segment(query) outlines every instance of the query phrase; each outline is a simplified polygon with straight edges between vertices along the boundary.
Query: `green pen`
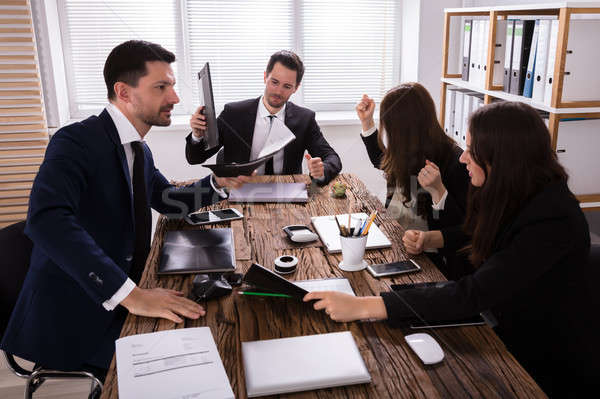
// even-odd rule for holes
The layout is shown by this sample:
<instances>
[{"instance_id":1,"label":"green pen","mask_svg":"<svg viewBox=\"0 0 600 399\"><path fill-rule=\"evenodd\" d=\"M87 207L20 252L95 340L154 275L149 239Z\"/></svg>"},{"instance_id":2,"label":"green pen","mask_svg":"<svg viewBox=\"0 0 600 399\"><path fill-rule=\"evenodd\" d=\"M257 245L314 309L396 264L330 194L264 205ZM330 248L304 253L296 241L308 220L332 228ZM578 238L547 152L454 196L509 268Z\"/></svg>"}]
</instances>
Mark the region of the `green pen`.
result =
<instances>
[{"instance_id":1,"label":"green pen","mask_svg":"<svg viewBox=\"0 0 600 399\"><path fill-rule=\"evenodd\" d=\"M292 296L284 294L270 293L259 292L245 291L238 291L238 294L242 295L259 296L276 297L293 298Z\"/></svg>"}]
</instances>

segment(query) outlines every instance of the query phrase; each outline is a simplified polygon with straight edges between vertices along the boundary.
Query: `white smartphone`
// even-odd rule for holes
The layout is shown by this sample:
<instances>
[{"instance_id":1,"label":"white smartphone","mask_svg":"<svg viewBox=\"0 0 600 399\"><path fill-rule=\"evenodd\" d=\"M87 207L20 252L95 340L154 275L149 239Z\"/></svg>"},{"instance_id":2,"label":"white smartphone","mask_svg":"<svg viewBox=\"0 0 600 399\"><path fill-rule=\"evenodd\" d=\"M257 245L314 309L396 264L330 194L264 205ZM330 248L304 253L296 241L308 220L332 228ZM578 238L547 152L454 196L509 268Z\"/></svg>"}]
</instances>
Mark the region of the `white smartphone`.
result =
<instances>
[{"instance_id":1,"label":"white smartphone","mask_svg":"<svg viewBox=\"0 0 600 399\"><path fill-rule=\"evenodd\" d=\"M188 223L196 225L200 225L207 224L216 223L233 220L242 219L243 215L241 212L234 208L228 208L226 209L194 212L187 215L187 219Z\"/></svg>"},{"instance_id":2,"label":"white smartphone","mask_svg":"<svg viewBox=\"0 0 600 399\"><path fill-rule=\"evenodd\" d=\"M367 270L376 278L385 276L389 276L399 274L413 272L421 270L420 266L413 260L409 258L409 260L395 262L384 264L376 264L367 266Z\"/></svg>"}]
</instances>

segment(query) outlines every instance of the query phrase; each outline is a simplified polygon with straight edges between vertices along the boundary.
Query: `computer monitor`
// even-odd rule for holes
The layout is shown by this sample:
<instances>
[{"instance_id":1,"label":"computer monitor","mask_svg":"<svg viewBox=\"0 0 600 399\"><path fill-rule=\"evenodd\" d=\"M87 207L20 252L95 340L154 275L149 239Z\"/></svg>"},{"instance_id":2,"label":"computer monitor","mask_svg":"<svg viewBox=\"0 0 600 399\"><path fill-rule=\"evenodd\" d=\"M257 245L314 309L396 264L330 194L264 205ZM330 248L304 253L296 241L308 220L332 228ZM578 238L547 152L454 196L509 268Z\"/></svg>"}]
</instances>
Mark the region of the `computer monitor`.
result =
<instances>
[{"instance_id":1,"label":"computer monitor","mask_svg":"<svg viewBox=\"0 0 600 399\"><path fill-rule=\"evenodd\" d=\"M213 148L217 146L219 142L219 135L215 111L213 95L211 78L210 74L209 63L207 62L198 74L200 95L200 101L203 102L205 108L203 114L206 116L207 128L204 135L207 145L207 149Z\"/></svg>"}]
</instances>

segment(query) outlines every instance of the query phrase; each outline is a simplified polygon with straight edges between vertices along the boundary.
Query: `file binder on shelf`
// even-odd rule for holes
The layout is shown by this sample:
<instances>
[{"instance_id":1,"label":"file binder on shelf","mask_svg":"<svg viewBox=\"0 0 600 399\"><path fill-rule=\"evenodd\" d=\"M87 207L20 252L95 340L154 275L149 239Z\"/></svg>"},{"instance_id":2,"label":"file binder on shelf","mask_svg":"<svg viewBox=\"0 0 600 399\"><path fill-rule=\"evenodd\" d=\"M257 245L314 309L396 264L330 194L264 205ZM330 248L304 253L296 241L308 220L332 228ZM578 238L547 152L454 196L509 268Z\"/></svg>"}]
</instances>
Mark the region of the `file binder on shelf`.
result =
<instances>
[{"instance_id":1,"label":"file binder on shelf","mask_svg":"<svg viewBox=\"0 0 600 399\"><path fill-rule=\"evenodd\" d=\"M537 57L538 38L539 34L540 20L536 20L535 23L533 35L531 41L531 49L529 55L523 92L523 96L530 98L532 97L534 79L535 69L535 65Z\"/></svg>"},{"instance_id":2,"label":"file binder on shelf","mask_svg":"<svg viewBox=\"0 0 600 399\"><path fill-rule=\"evenodd\" d=\"M480 30L481 38L482 42L480 54L480 67L478 68L479 76L478 80L480 88L485 88L486 82L487 61L487 57L489 44L489 21L485 20L486 21L481 21Z\"/></svg>"},{"instance_id":3,"label":"file binder on shelf","mask_svg":"<svg viewBox=\"0 0 600 399\"><path fill-rule=\"evenodd\" d=\"M444 128L445 132L449 137L454 138L454 116L455 108L456 88L446 87L445 111Z\"/></svg>"},{"instance_id":4,"label":"file binder on shelf","mask_svg":"<svg viewBox=\"0 0 600 399\"><path fill-rule=\"evenodd\" d=\"M539 28L537 45L534 71L534 78L532 96L532 100L538 102L543 102L544 100L545 78L547 73L548 55L550 37L550 33L552 21L547 19L539 21Z\"/></svg>"},{"instance_id":5,"label":"file binder on shelf","mask_svg":"<svg viewBox=\"0 0 600 399\"><path fill-rule=\"evenodd\" d=\"M464 29L463 55L462 74L462 81L469 81L469 74L471 47L472 25L473 19L469 19L465 20Z\"/></svg>"},{"instance_id":6,"label":"file binder on shelf","mask_svg":"<svg viewBox=\"0 0 600 399\"><path fill-rule=\"evenodd\" d=\"M545 82L544 95L544 104L550 106L552 97L553 86L554 68L556 58L556 54L558 42L559 20L553 20L551 24L550 35L550 40L547 63L547 69Z\"/></svg>"},{"instance_id":7,"label":"file binder on shelf","mask_svg":"<svg viewBox=\"0 0 600 399\"><path fill-rule=\"evenodd\" d=\"M466 148L466 133L468 129L469 118L472 111L471 107L472 103L471 101L472 95L471 93L467 94L466 93L463 95L462 116L462 120L459 139L459 145L464 151Z\"/></svg>"},{"instance_id":8,"label":"file binder on shelf","mask_svg":"<svg viewBox=\"0 0 600 399\"><path fill-rule=\"evenodd\" d=\"M512 60L513 52L514 32L515 20L507 20L505 44L504 74L503 75L503 91L509 93L510 93L511 73Z\"/></svg>"},{"instance_id":9,"label":"file binder on shelf","mask_svg":"<svg viewBox=\"0 0 600 399\"><path fill-rule=\"evenodd\" d=\"M512 75L511 73L510 93L518 95L522 95L525 80L527 65L531 48L531 43L535 22L534 20L519 20L515 22L513 49L513 57L511 69Z\"/></svg>"},{"instance_id":10,"label":"file binder on shelf","mask_svg":"<svg viewBox=\"0 0 600 399\"><path fill-rule=\"evenodd\" d=\"M564 74L562 88L562 101L592 101L597 100L600 95L600 54L598 51L598 41L600 38L600 20L579 20L570 20L570 25L567 45L566 50ZM593 51L591 46L595 46Z\"/></svg>"},{"instance_id":11,"label":"file binder on shelf","mask_svg":"<svg viewBox=\"0 0 600 399\"><path fill-rule=\"evenodd\" d=\"M493 80L492 84L495 86L503 86L503 76L506 51L507 26L509 21L505 20L500 20L496 22L496 27L495 48L494 55L493 76ZM487 60L487 53L486 58Z\"/></svg>"},{"instance_id":12,"label":"file binder on shelf","mask_svg":"<svg viewBox=\"0 0 600 399\"><path fill-rule=\"evenodd\" d=\"M471 49L470 54L469 79L469 82L474 85L478 85L478 78L477 67L479 63L480 45L481 40L479 26L482 21L478 20L473 20L472 23Z\"/></svg>"}]
</instances>

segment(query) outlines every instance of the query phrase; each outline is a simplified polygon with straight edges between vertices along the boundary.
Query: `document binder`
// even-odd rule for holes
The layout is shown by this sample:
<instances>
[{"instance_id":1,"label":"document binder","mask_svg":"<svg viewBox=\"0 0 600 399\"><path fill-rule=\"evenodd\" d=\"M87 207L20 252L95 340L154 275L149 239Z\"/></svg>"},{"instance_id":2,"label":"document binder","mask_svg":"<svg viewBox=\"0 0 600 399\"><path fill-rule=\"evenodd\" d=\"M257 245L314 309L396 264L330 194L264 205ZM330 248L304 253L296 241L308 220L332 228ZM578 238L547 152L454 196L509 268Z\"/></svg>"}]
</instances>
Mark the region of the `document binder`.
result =
<instances>
[{"instance_id":1,"label":"document binder","mask_svg":"<svg viewBox=\"0 0 600 399\"><path fill-rule=\"evenodd\" d=\"M559 20L552 20L550 32L550 38L548 54L547 65L547 69L545 82L544 95L544 103L547 105L551 105L555 64L558 39Z\"/></svg>"},{"instance_id":2,"label":"document binder","mask_svg":"<svg viewBox=\"0 0 600 399\"><path fill-rule=\"evenodd\" d=\"M531 49L531 43L535 22L534 20L520 20L515 22L513 49L513 57L511 71L510 93L518 95L522 95L523 91L529 54Z\"/></svg>"},{"instance_id":3,"label":"document binder","mask_svg":"<svg viewBox=\"0 0 600 399\"><path fill-rule=\"evenodd\" d=\"M535 65L537 56L538 38L539 34L540 20L536 20L535 23L534 30L531 42L531 49L529 55L523 92L523 96L530 98L532 97L534 79L535 69Z\"/></svg>"},{"instance_id":4,"label":"document binder","mask_svg":"<svg viewBox=\"0 0 600 399\"><path fill-rule=\"evenodd\" d=\"M447 87L446 91L445 112L444 127L445 132L449 137L454 138L454 116L455 108L456 88Z\"/></svg>"},{"instance_id":5,"label":"document binder","mask_svg":"<svg viewBox=\"0 0 600 399\"><path fill-rule=\"evenodd\" d=\"M472 24L473 20L469 19L470 20L465 20L464 29L463 55L462 78L463 81L469 81L469 73L471 46Z\"/></svg>"},{"instance_id":6,"label":"document binder","mask_svg":"<svg viewBox=\"0 0 600 399\"><path fill-rule=\"evenodd\" d=\"M463 150L466 149L466 132L468 129L468 122L472 111L471 108L471 94L465 94L461 97L463 98L462 113L462 120L458 144Z\"/></svg>"},{"instance_id":7,"label":"document binder","mask_svg":"<svg viewBox=\"0 0 600 399\"><path fill-rule=\"evenodd\" d=\"M600 36L600 20L585 20L577 19L571 21L568 36L568 41L566 49L564 74L562 88L562 101L593 101L597 100L600 92L600 54L597 47ZM596 44L590 46L591 42Z\"/></svg>"},{"instance_id":8,"label":"document binder","mask_svg":"<svg viewBox=\"0 0 600 399\"><path fill-rule=\"evenodd\" d=\"M480 33L479 26L482 21L478 20L472 20L472 32L471 43L469 75L469 82L475 85L479 84L478 83L478 78L477 67L479 63L480 47Z\"/></svg>"},{"instance_id":9,"label":"document binder","mask_svg":"<svg viewBox=\"0 0 600 399\"><path fill-rule=\"evenodd\" d=\"M548 53L549 48L550 34L552 20L540 20L536 53L534 72L534 78L532 96L532 100L538 102L543 102L544 100L545 79L547 72Z\"/></svg>"},{"instance_id":10,"label":"document binder","mask_svg":"<svg viewBox=\"0 0 600 399\"><path fill-rule=\"evenodd\" d=\"M506 49L507 25L509 21L505 20L500 20L496 22L495 48L494 53L493 78L493 86L502 86L503 84L504 65L506 53Z\"/></svg>"},{"instance_id":11,"label":"document binder","mask_svg":"<svg viewBox=\"0 0 600 399\"><path fill-rule=\"evenodd\" d=\"M480 22L482 22L480 26L481 34L481 39L482 41L480 55L480 66L478 70L479 74L478 82L481 88L486 88L487 67L487 58L489 43L489 21L485 20Z\"/></svg>"},{"instance_id":12,"label":"document binder","mask_svg":"<svg viewBox=\"0 0 600 399\"><path fill-rule=\"evenodd\" d=\"M508 20L506 28L505 51L504 67L503 82L503 91L508 93L510 92L511 72L513 50L514 32L515 20Z\"/></svg>"}]
</instances>

